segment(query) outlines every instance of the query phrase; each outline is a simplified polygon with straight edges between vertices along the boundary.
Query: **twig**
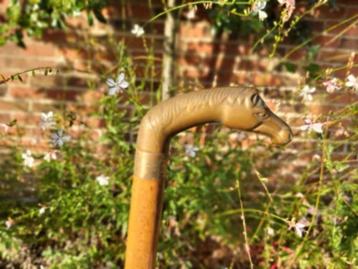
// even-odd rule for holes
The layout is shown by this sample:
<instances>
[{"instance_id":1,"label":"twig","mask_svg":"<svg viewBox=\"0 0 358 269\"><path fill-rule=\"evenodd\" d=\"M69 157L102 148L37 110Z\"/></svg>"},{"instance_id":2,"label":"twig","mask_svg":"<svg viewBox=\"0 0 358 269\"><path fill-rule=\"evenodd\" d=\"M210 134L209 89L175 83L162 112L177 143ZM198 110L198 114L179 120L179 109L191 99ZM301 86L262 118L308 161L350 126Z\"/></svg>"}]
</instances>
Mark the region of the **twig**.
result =
<instances>
[{"instance_id":1,"label":"twig","mask_svg":"<svg viewBox=\"0 0 358 269\"><path fill-rule=\"evenodd\" d=\"M16 73L6 78L6 77L0 74L2 78L2 80L0 80L0 85L3 84L4 84L17 78L21 81L22 81L22 79L21 75L28 74L26 73L31 73L34 75L36 71L44 71L44 74L42 75L47 75L53 72L54 70L56 73L60 71L59 70L53 67L45 66L47 67L38 67L23 71Z\"/></svg>"},{"instance_id":2,"label":"twig","mask_svg":"<svg viewBox=\"0 0 358 269\"><path fill-rule=\"evenodd\" d=\"M243 225L243 233L245 241L245 249L248 255L250 266L251 269L253 269L254 268L250 251L249 240L248 241L246 222L243 207L244 209L241 195L240 184L239 180L237 178L236 182L236 186L238 193L240 205L241 213L241 217Z\"/></svg>"}]
</instances>

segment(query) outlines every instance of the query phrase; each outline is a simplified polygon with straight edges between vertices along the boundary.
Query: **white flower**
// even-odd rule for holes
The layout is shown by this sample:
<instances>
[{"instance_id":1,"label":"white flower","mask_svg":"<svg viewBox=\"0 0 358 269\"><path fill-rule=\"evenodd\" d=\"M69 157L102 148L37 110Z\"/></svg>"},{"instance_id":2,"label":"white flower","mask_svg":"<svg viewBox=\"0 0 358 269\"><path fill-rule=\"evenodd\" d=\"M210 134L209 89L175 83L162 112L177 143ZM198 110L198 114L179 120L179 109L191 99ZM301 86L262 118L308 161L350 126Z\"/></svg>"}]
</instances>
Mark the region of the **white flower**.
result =
<instances>
[{"instance_id":1,"label":"white flower","mask_svg":"<svg viewBox=\"0 0 358 269\"><path fill-rule=\"evenodd\" d=\"M314 154L312 157L312 161L321 161L321 156L318 154Z\"/></svg>"},{"instance_id":2,"label":"white flower","mask_svg":"<svg viewBox=\"0 0 358 269\"><path fill-rule=\"evenodd\" d=\"M123 92L124 90L124 89L128 88L129 84L125 79L125 75L124 73L120 73L118 76L116 81L115 81L111 78L107 79L106 83L108 86L109 87L108 94L112 96L117 94L119 92Z\"/></svg>"},{"instance_id":3,"label":"white flower","mask_svg":"<svg viewBox=\"0 0 358 269\"><path fill-rule=\"evenodd\" d=\"M39 210L39 214L40 216L44 214L46 210L46 207L41 207Z\"/></svg>"},{"instance_id":4,"label":"white flower","mask_svg":"<svg viewBox=\"0 0 358 269\"><path fill-rule=\"evenodd\" d=\"M10 229L15 223L15 221L11 218L10 217L5 221L5 225L7 229Z\"/></svg>"},{"instance_id":5,"label":"white flower","mask_svg":"<svg viewBox=\"0 0 358 269\"><path fill-rule=\"evenodd\" d=\"M195 19L196 15L196 8L191 8L186 14L186 18L189 20L191 20Z\"/></svg>"},{"instance_id":6,"label":"white flower","mask_svg":"<svg viewBox=\"0 0 358 269\"><path fill-rule=\"evenodd\" d=\"M239 142L245 139L247 139L247 134L243 132L234 132L236 133L231 133L229 136L229 140L233 141L237 141Z\"/></svg>"},{"instance_id":7,"label":"white flower","mask_svg":"<svg viewBox=\"0 0 358 269\"><path fill-rule=\"evenodd\" d=\"M326 90L328 93L332 93L340 89L339 82L340 81L336 78L333 78L327 81L323 82L323 84L326 88Z\"/></svg>"},{"instance_id":8,"label":"white flower","mask_svg":"<svg viewBox=\"0 0 358 269\"><path fill-rule=\"evenodd\" d=\"M352 88L356 91L358 91L358 81L357 77L356 77L352 74L351 74L346 78L346 83L344 84L348 87Z\"/></svg>"},{"instance_id":9,"label":"white flower","mask_svg":"<svg viewBox=\"0 0 358 269\"><path fill-rule=\"evenodd\" d=\"M306 218L301 218L298 222L294 224L294 229L296 234L300 237L302 237L304 232L305 232L306 227L308 227L309 223Z\"/></svg>"},{"instance_id":10,"label":"white flower","mask_svg":"<svg viewBox=\"0 0 358 269\"><path fill-rule=\"evenodd\" d=\"M274 236L275 232L274 233L274 229L269 226L268 228L267 226L267 230L266 230L268 235L270 236Z\"/></svg>"},{"instance_id":11,"label":"white flower","mask_svg":"<svg viewBox=\"0 0 358 269\"><path fill-rule=\"evenodd\" d=\"M70 136L66 135L63 130L64 129L60 129L56 131L52 134L52 142L55 147L61 147L67 142L71 140Z\"/></svg>"},{"instance_id":12,"label":"white flower","mask_svg":"<svg viewBox=\"0 0 358 269\"><path fill-rule=\"evenodd\" d=\"M144 35L145 33L144 28L137 24L135 24L132 29L131 32L131 33L137 37L140 37Z\"/></svg>"},{"instance_id":13,"label":"white flower","mask_svg":"<svg viewBox=\"0 0 358 269\"><path fill-rule=\"evenodd\" d=\"M22 153L23 164L25 167L29 167L29 168L33 167L34 161L34 157L33 159L32 154L30 150L28 150L24 153Z\"/></svg>"},{"instance_id":14,"label":"white flower","mask_svg":"<svg viewBox=\"0 0 358 269\"><path fill-rule=\"evenodd\" d=\"M102 175L96 177L96 181L97 181L99 185L103 186L107 186L109 183L109 177Z\"/></svg>"},{"instance_id":15,"label":"white flower","mask_svg":"<svg viewBox=\"0 0 358 269\"><path fill-rule=\"evenodd\" d=\"M267 14L264 10L266 6L266 1L262 0L256 0L253 4L251 10L253 15L258 15L259 19L260 20L262 21L266 19L268 15Z\"/></svg>"},{"instance_id":16,"label":"white flower","mask_svg":"<svg viewBox=\"0 0 358 269\"><path fill-rule=\"evenodd\" d=\"M312 95L316 90L316 88L315 87L311 87L307 85L305 85L302 90L300 94L300 95L303 99L305 101L312 101L313 99Z\"/></svg>"},{"instance_id":17,"label":"white flower","mask_svg":"<svg viewBox=\"0 0 358 269\"><path fill-rule=\"evenodd\" d=\"M348 137L349 135L349 134L348 130L341 125L339 129L336 130L334 134L336 135L334 136L343 136Z\"/></svg>"},{"instance_id":18,"label":"white flower","mask_svg":"<svg viewBox=\"0 0 358 269\"><path fill-rule=\"evenodd\" d=\"M57 158L57 156L56 151L53 151L46 153L44 157L44 160L50 162L52 160L56 160Z\"/></svg>"},{"instance_id":19,"label":"white flower","mask_svg":"<svg viewBox=\"0 0 358 269\"><path fill-rule=\"evenodd\" d=\"M295 5L295 0L276 0L278 1L280 5Z\"/></svg>"},{"instance_id":20,"label":"white flower","mask_svg":"<svg viewBox=\"0 0 358 269\"><path fill-rule=\"evenodd\" d=\"M47 113L41 113L40 120L40 125L41 129L45 130L51 128L55 125L54 116L52 111L51 111Z\"/></svg>"},{"instance_id":21,"label":"white flower","mask_svg":"<svg viewBox=\"0 0 358 269\"><path fill-rule=\"evenodd\" d=\"M203 3L205 9L211 9L213 5L213 3L211 2L207 3Z\"/></svg>"},{"instance_id":22,"label":"white flower","mask_svg":"<svg viewBox=\"0 0 358 269\"><path fill-rule=\"evenodd\" d=\"M196 147L192 145L188 144L186 144L185 147L185 154L190 157L195 157L197 152L199 149Z\"/></svg>"},{"instance_id":23,"label":"white flower","mask_svg":"<svg viewBox=\"0 0 358 269\"><path fill-rule=\"evenodd\" d=\"M314 132L322 134L323 132L323 123L313 123L311 119L307 118L303 121L305 121L305 124L299 127L301 131L314 131Z\"/></svg>"}]
</instances>

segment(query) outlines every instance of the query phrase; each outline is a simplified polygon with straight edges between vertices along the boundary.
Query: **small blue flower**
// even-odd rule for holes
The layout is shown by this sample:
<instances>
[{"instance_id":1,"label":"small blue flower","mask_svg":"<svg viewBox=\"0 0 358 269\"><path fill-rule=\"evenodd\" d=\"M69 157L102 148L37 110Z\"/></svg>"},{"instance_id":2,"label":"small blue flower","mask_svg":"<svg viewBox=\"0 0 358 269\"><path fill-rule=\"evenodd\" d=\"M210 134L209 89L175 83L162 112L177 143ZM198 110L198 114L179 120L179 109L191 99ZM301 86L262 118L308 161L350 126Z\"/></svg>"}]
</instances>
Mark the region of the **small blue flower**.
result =
<instances>
[{"instance_id":1,"label":"small blue flower","mask_svg":"<svg viewBox=\"0 0 358 269\"><path fill-rule=\"evenodd\" d=\"M190 144L186 144L188 145L185 145L185 154L190 157L192 157L192 158L196 156L197 152L199 149L196 147Z\"/></svg>"},{"instance_id":2,"label":"small blue flower","mask_svg":"<svg viewBox=\"0 0 358 269\"><path fill-rule=\"evenodd\" d=\"M125 75L123 72L119 74L116 81L115 81L111 78L107 79L106 84L109 86L108 93L111 97L119 93L117 92L123 92L127 87L128 89L129 84L125 79Z\"/></svg>"},{"instance_id":3,"label":"small blue flower","mask_svg":"<svg viewBox=\"0 0 358 269\"><path fill-rule=\"evenodd\" d=\"M55 147L61 147L67 142L71 140L70 136L66 135L63 130L64 129L60 129L56 131L52 134L52 142Z\"/></svg>"}]
</instances>

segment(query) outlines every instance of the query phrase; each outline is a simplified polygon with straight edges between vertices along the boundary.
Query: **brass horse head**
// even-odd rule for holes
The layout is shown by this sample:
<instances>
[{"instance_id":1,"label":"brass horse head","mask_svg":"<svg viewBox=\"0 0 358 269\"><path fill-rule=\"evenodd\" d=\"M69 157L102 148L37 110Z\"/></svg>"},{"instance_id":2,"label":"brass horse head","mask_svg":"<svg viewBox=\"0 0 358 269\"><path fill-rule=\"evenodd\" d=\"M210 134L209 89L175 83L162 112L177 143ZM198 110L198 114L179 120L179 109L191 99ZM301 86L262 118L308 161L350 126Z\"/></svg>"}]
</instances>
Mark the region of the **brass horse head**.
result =
<instances>
[{"instance_id":1,"label":"brass horse head","mask_svg":"<svg viewBox=\"0 0 358 269\"><path fill-rule=\"evenodd\" d=\"M221 121L224 126L231 128L245 131L249 131L269 136L274 144L286 144L291 141L292 135L290 127L270 110L255 89L248 88L239 95L231 98L228 102L224 102L223 112Z\"/></svg>"}]
</instances>

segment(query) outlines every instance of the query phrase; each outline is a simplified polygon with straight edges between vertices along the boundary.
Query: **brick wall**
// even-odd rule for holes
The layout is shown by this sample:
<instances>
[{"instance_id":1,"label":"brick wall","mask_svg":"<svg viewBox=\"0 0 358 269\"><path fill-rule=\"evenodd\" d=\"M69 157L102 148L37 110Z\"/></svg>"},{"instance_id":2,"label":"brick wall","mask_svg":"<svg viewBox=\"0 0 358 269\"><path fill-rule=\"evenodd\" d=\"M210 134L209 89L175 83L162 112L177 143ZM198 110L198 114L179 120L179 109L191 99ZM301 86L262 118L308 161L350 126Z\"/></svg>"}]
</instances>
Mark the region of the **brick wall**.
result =
<instances>
[{"instance_id":1,"label":"brick wall","mask_svg":"<svg viewBox=\"0 0 358 269\"><path fill-rule=\"evenodd\" d=\"M116 40L125 42L133 56L145 55L146 50L142 39L135 37L129 32L134 23L142 24L163 9L159 1L152 1L153 5L151 10L147 4L128 0L126 4L116 4L103 12L109 22L106 26L97 22L90 29L82 16L70 20L68 32L48 31L41 40L26 39L27 49L22 49L10 43L0 47L0 73L7 75L27 69L42 66L51 66L63 69L59 74L52 76L24 76L24 82L13 82L0 86L0 122L8 122L17 118L18 125L25 127L22 143L28 147L39 148L47 146L41 143L40 134L38 126L40 113L63 108L76 109L81 119L93 127L96 137L100 132L100 120L87 117L88 113L96 108L96 102L105 90L105 85L100 85L96 91L88 90L88 81L97 80L95 72L108 72L116 63L112 62L114 52L110 44L95 51L88 46L88 42L99 42L105 39L108 33L113 33ZM200 86L240 84L250 83L260 87L268 104L292 125L296 135L294 141L287 148L279 161L291 162L295 159L296 165L303 165L311 158L311 154L301 155L300 160L296 158L297 154L315 151L316 141L299 132L296 127L303 123L304 114L316 116L338 110L357 99L357 94L349 93L327 95L321 87L311 103L304 104L298 95L303 82L302 72L291 73L277 68L278 61L296 46L288 41L279 46L277 58L269 58L269 50L266 46L250 54L255 36L239 36L234 37L229 34L214 35L205 10L200 7L194 19L187 19L184 11L180 18L177 40L176 62L177 84L187 89L194 89ZM336 8L324 7L305 17L304 26L312 35L312 43L321 46L316 62L330 68L336 68L345 64L350 60L357 64L358 33L357 22L358 2L354 0L337 0ZM146 29L146 45L154 47L155 55L160 57L163 49L163 19L158 19ZM344 139L338 138L336 142L342 144L336 156L345 156L349 153L356 152L358 148L356 143L347 144ZM288 59L300 66L308 48L304 47L289 55ZM336 76L343 78L349 73L358 76L358 67L337 71ZM297 8L298 13L305 10L305 1L299 1ZM159 82L160 76L160 63L155 63ZM4 10L5 2L0 3L0 11ZM352 159L352 164L356 164L356 155ZM142 73L139 67L138 74Z\"/></svg>"}]
</instances>

